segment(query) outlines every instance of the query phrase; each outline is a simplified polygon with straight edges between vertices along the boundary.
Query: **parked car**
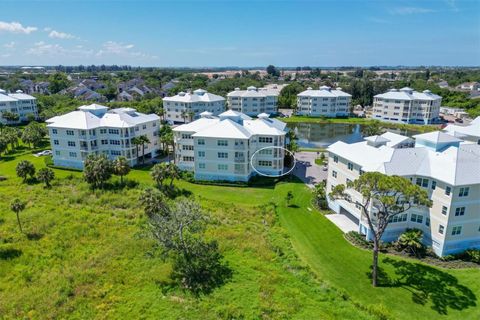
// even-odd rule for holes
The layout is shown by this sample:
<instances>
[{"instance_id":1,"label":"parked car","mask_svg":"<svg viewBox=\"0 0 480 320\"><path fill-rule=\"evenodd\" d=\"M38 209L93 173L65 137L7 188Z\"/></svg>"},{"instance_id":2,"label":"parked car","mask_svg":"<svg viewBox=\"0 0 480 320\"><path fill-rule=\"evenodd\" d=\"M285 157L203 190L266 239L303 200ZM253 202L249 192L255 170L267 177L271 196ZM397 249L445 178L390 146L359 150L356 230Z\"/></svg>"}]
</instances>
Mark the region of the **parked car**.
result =
<instances>
[{"instance_id":1,"label":"parked car","mask_svg":"<svg viewBox=\"0 0 480 320\"><path fill-rule=\"evenodd\" d=\"M326 165L324 165L322 169L323 171L327 171L328 170L328 166Z\"/></svg>"},{"instance_id":2,"label":"parked car","mask_svg":"<svg viewBox=\"0 0 480 320\"><path fill-rule=\"evenodd\" d=\"M50 150L46 150L39 152L34 155L38 157L41 156L47 156L52 155L52 151Z\"/></svg>"}]
</instances>

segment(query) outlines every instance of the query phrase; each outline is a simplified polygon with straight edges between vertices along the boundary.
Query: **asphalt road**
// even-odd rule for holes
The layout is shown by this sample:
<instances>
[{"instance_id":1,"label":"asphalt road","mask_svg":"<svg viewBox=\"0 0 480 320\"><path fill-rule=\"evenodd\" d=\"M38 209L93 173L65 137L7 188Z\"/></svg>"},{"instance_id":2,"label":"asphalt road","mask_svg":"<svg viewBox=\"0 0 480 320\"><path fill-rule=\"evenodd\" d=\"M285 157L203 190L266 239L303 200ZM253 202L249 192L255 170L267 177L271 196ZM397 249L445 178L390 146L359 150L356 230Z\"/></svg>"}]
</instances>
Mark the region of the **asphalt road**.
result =
<instances>
[{"instance_id":1,"label":"asphalt road","mask_svg":"<svg viewBox=\"0 0 480 320\"><path fill-rule=\"evenodd\" d=\"M327 179L327 171L323 171L323 166L316 165L314 160L318 157L317 152L296 152L295 155L296 163L295 168L292 173L303 181L307 186L312 187L316 184Z\"/></svg>"}]
</instances>

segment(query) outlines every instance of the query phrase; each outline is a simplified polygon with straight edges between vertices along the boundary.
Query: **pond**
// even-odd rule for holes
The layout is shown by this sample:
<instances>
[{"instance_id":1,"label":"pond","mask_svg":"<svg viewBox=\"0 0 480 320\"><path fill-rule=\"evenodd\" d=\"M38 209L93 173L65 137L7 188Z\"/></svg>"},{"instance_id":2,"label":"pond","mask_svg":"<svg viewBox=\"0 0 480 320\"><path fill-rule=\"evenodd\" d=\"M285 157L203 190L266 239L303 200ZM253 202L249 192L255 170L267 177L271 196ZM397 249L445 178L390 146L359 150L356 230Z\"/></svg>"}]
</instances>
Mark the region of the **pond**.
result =
<instances>
[{"instance_id":1,"label":"pond","mask_svg":"<svg viewBox=\"0 0 480 320\"><path fill-rule=\"evenodd\" d=\"M361 133L362 125L356 124L328 123L289 123L287 128L294 130L298 139L297 143L300 147L307 148L315 148L326 147L337 141L342 141L346 143L353 143L361 141L363 138ZM388 129L388 131L404 135L411 136L420 133L420 132L410 130Z\"/></svg>"}]
</instances>

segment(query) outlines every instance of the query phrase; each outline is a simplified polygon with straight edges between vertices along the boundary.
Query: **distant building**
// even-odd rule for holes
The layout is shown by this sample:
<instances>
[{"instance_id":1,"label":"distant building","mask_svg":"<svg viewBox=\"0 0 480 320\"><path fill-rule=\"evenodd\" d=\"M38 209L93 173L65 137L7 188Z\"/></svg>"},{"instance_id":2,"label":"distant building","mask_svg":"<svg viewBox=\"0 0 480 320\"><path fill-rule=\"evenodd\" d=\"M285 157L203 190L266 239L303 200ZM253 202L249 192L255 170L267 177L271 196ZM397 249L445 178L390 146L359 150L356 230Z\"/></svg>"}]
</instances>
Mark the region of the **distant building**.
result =
<instances>
[{"instance_id":1,"label":"distant building","mask_svg":"<svg viewBox=\"0 0 480 320\"><path fill-rule=\"evenodd\" d=\"M372 118L383 121L400 123L417 124L429 124L436 123L439 119L440 107L442 98L428 90L421 92L414 91L413 89L406 87L401 89L390 89L388 92L374 96Z\"/></svg>"},{"instance_id":2,"label":"distant building","mask_svg":"<svg viewBox=\"0 0 480 320\"><path fill-rule=\"evenodd\" d=\"M278 98L281 89L277 85L258 89L252 85L245 90L241 90L237 87L234 91L227 93L227 103L230 110L243 113L250 116L255 116L261 113L276 114L278 107Z\"/></svg>"},{"instance_id":3,"label":"distant building","mask_svg":"<svg viewBox=\"0 0 480 320\"><path fill-rule=\"evenodd\" d=\"M458 86L457 85L457 89L462 90L475 91L479 91L480 89L480 83L476 82L465 82L467 83L463 83Z\"/></svg>"},{"instance_id":4,"label":"distant building","mask_svg":"<svg viewBox=\"0 0 480 320\"><path fill-rule=\"evenodd\" d=\"M33 119L38 119L38 112L36 98L32 96L25 94L21 90L17 90L16 93L8 93L4 90L0 89L0 123L7 124L15 124L29 120L32 116ZM17 121L8 120L3 117L3 113L11 113L19 116Z\"/></svg>"},{"instance_id":5,"label":"distant building","mask_svg":"<svg viewBox=\"0 0 480 320\"><path fill-rule=\"evenodd\" d=\"M139 148L139 154L137 154L137 148L132 142L132 138L146 135L151 142L145 145L145 157L154 157L159 149L158 134L160 127L160 118L154 114L142 114L131 108L121 108L109 110L109 108L101 105L92 104L79 107L78 110L46 120L53 153L54 164L58 166L82 169L86 157L91 154L99 155L104 153L109 159L114 159L120 156L126 157L131 166L137 164L137 160L142 154L142 147Z\"/></svg>"},{"instance_id":6,"label":"distant building","mask_svg":"<svg viewBox=\"0 0 480 320\"><path fill-rule=\"evenodd\" d=\"M319 90L315 90L310 87L297 95L297 107L296 114L301 115L333 117L341 117L348 116L350 112L351 95L342 91L342 88L333 89L328 86L321 86Z\"/></svg>"},{"instance_id":7,"label":"distant building","mask_svg":"<svg viewBox=\"0 0 480 320\"><path fill-rule=\"evenodd\" d=\"M187 123L199 118L201 113L206 111L210 112L214 115L217 115L221 113L225 110L225 98L208 92L202 89L196 89L193 93L187 92L179 92L176 96L162 98L167 121Z\"/></svg>"},{"instance_id":8,"label":"distant building","mask_svg":"<svg viewBox=\"0 0 480 320\"><path fill-rule=\"evenodd\" d=\"M415 147L401 148L387 145L391 141L384 136L367 137L365 141L349 144L340 141L329 146L327 193L331 192L334 186L356 180L363 172L378 172L388 175L403 176L426 190L433 203L432 208L420 207L413 207L405 212L393 217L381 240L389 242L397 240L400 234L410 227L423 230L423 243L430 246L437 255L442 256L459 252L469 248L480 248L480 218L478 214L480 206L480 145L464 142L458 138L438 131L414 136ZM347 217L358 226L358 232L365 235L367 239L372 239L371 231L366 220L356 202L362 203L362 195L350 187L345 191L351 196L353 203L342 200L328 200L331 209ZM374 215L375 209L373 204L369 214Z\"/></svg>"},{"instance_id":9,"label":"distant building","mask_svg":"<svg viewBox=\"0 0 480 320\"><path fill-rule=\"evenodd\" d=\"M260 114L255 120L244 114L232 110L228 110L216 117L205 111L200 119L174 128L175 152L175 162L181 169L194 172L196 180L247 181L255 174L279 175L283 173L285 152L283 148L285 144L286 124L276 119L270 119L267 114Z\"/></svg>"},{"instance_id":10,"label":"distant building","mask_svg":"<svg viewBox=\"0 0 480 320\"><path fill-rule=\"evenodd\" d=\"M441 88L445 89L449 87L449 85L447 81L441 81L436 84Z\"/></svg>"}]
</instances>

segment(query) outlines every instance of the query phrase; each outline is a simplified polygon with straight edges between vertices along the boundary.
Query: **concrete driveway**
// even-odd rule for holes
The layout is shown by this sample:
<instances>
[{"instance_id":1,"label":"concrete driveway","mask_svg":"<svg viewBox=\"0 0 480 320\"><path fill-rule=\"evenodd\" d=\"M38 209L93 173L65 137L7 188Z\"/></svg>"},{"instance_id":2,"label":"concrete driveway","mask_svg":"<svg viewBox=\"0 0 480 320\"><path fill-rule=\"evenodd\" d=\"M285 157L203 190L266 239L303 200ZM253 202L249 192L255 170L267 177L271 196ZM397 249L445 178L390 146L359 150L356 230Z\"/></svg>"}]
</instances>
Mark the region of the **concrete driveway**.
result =
<instances>
[{"instance_id":1,"label":"concrete driveway","mask_svg":"<svg viewBox=\"0 0 480 320\"><path fill-rule=\"evenodd\" d=\"M292 173L303 181L307 186L312 187L316 184L327 179L327 171L323 171L323 167L315 164L315 159L318 157L317 152L304 152L298 152L295 154L296 164L295 168Z\"/></svg>"}]
</instances>

